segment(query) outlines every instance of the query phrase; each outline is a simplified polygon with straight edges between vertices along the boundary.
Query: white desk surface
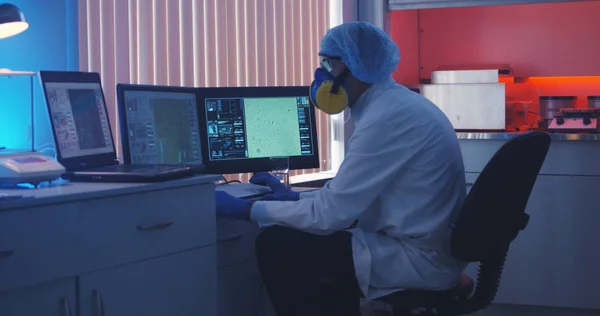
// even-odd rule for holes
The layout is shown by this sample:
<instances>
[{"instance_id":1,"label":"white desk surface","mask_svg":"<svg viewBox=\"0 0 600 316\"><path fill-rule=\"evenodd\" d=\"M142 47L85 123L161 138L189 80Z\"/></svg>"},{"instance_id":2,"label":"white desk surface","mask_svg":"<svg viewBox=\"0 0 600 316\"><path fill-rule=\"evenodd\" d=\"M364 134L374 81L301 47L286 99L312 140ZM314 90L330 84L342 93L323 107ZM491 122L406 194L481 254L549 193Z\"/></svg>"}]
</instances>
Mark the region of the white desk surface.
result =
<instances>
[{"instance_id":1,"label":"white desk surface","mask_svg":"<svg viewBox=\"0 0 600 316\"><path fill-rule=\"evenodd\" d=\"M306 182L316 181L321 180L334 178L337 172L335 171L324 171L322 172L296 175L294 176L290 176L290 177L289 181L291 185Z\"/></svg>"},{"instance_id":2,"label":"white desk surface","mask_svg":"<svg viewBox=\"0 0 600 316\"><path fill-rule=\"evenodd\" d=\"M206 183L213 183L221 179L222 175L198 175L191 177L163 182L147 183L106 183L84 182L70 182L62 180L58 180L50 185L46 184L42 184L40 188L33 189L24 187L0 188L0 194L14 195L19 194L34 197L21 199L0 200L0 211L49 204L60 203L119 195L128 194L196 185Z\"/></svg>"}]
</instances>

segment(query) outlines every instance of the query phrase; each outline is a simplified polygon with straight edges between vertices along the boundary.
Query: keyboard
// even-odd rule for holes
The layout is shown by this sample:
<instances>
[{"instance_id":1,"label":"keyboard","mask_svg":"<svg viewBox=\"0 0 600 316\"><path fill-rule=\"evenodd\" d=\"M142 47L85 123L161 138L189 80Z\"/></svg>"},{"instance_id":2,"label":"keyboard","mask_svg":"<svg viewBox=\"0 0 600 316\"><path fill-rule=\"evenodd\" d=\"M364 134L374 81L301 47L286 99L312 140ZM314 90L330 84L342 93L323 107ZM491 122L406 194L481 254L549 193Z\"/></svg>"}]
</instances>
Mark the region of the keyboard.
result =
<instances>
[{"instance_id":1,"label":"keyboard","mask_svg":"<svg viewBox=\"0 0 600 316\"><path fill-rule=\"evenodd\" d=\"M268 193L272 192L270 188L266 186L258 185L250 183L234 183L230 184L225 184L217 185L216 188L217 191L223 191L235 197L242 198L253 198L260 197Z\"/></svg>"},{"instance_id":2,"label":"keyboard","mask_svg":"<svg viewBox=\"0 0 600 316\"><path fill-rule=\"evenodd\" d=\"M130 165L121 164L117 165L113 165L104 167L95 168L89 171L100 172L130 172L143 173L141 172L150 173L156 173L166 171L173 169L179 166L159 165L138 165L140 164Z\"/></svg>"}]
</instances>

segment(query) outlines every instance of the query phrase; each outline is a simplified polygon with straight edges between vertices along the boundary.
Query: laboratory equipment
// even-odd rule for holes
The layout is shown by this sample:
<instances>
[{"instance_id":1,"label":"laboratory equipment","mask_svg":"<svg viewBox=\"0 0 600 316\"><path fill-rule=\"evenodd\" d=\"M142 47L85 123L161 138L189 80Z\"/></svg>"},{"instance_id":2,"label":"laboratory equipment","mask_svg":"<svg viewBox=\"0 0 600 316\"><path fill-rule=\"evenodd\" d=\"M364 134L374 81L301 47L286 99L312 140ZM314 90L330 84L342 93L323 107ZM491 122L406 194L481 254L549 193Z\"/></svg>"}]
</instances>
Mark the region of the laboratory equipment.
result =
<instances>
[{"instance_id":1,"label":"laboratory equipment","mask_svg":"<svg viewBox=\"0 0 600 316\"><path fill-rule=\"evenodd\" d=\"M200 88L200 115L206 124L202 133L205 146L203 150L204 162L209 172L226 174L264 171L267 172L272 170L270 157L289 157L289 170L319 168L319 162L315 109L309 102L309 88L305 86L286 87L244 87Z\"/></svg>"},{"instance_id":2,"label":"laboratory equipment","mask_svg":"<svg viewBox=\"0 0 600 316\"><path fill-rule=\"evenodd\" d=\"M432 102L441 109L451 122L455 130L504 130L506 126L506 96L504 83L458 83L454 84L423 84L421 94Z\"/></svg>"},{"instance_id":3,"label":"laboratory equipment","mask_svg":"<svg viewBox=\"0 0 600 316\"><path fill-rule=\"evenodd\" d=\"M34 106L33 83L35 73L27 71L12 71L7 68L0 68L0 76L11 77L22 76L26 76L30 77L30 84L31 146L31 152L19 150L7 150L5 146L0 147L0 183L16 185L16 184L27 183L36 186L41 182L57 180L65 170L62 165L52 158L36 152L35 151ZM10 37L18 34L26 30L29 26L27 19L18 7L8 3L0 4L0 39Z\"/></svg>"},{"instance_id":4,"label":"laboratory equipment","mask_svg":"<svg viewBox=\"0 0 600 316\"><path fill-rule=\"evenodd\" d=\"M200 133L200 123L198 115L198 89L193 87L164 86L129 84L117 84L117 99L124 164L180 164L188 166L199 172L203 171L202 148Z\"/></svg>"},{"instance_id":5,"label":"laboratory equipment","mask_svg":"<svg viewBox=\"0 0 600 316\"><path fill-rule=\"evenodd\" d=\"M12 4L8 3L0 4L0 39L8 38L23 32L30 26L26 18L19 8ZM33 135L34 129L33 125L34 123L34 109L33 82L34 72L22 71L12 71L7 68L0 68L0 76L12 77L15 76L28 76L32 79L30 80L31 98L31 123L32 151L34 151L34 133ZM5 152L0 152L3 155L8 155L9 153L4 151L7 147L1 146L0 150Z\"/></svg>"},{"instance_id":6,"label":"laboratory equipment","mask_svg":"<svg viewBox=\"0 0 600 316\"><path fill-rule=\"evenodd\" d=\"M548 126L557 114L558 115L561 109L566 108L576 108L577 98L576 96L539 96L539 108L538 112L542 119L544 120Z\"/></svg>"},{"instance_id":7,"label":"laboratory equipment","mask_svg":"<svg viewBox=\"0 0 600 316\"><path fill-rule=\"evenodd\" d=\"M600 116L600 108L562 108L558 113L551 121L548 127L548 132L577 133L596 133L600 132L600 126L598 120Z\"/></svg>"},{"instance_id":8,"label":"laboratory equipment","mask_svg":"<svg viewBox=\"0 0 600 316\"><path fill-rule=\"evenodd\" d=\"M54 159L37 152L9 152L4 150L0 152L0 183L13 185L25 183L37 186L40 182L52 181L58 179L65 172L65 168Z\"/></svg>"},{"instance_id":9,"label":"laboratory equipment","mask_svg":"<svg viewBox=\"0 0 600 316\"><path fill-rule=\"evenodd\" d=\"M587 106L590 108L600 108L600 96L588 96L587 99Z\"/></svg>"}]
</instances>

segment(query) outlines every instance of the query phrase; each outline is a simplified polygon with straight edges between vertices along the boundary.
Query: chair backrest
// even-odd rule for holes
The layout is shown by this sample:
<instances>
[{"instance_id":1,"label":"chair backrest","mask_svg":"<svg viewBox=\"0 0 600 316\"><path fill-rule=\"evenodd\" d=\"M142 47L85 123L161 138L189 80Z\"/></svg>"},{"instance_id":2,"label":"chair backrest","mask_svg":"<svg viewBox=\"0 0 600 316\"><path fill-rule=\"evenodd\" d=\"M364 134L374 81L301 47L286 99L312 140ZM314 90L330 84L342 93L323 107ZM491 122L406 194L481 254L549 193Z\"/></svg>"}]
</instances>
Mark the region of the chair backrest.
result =
<instances>
[{"instance_id":1,"label":"chair backrest","mask_svg":"<svg viewBox=\"0 0 600 316\"><path fill-rule=\"evenodd\" d=\"M543 132L531 132L516 137L505 143L489 161L473 185L457 218L454 222L451 243L452 254L458 259L468 262L480 262L478 279L475 293L469 300L472 304L463 304L462 308L478 310L490 304L496 295L506 255L511 242L526 227L529 217L525 212L526 205L550 145L550 136Z\"/></svg>"}]
</instances>

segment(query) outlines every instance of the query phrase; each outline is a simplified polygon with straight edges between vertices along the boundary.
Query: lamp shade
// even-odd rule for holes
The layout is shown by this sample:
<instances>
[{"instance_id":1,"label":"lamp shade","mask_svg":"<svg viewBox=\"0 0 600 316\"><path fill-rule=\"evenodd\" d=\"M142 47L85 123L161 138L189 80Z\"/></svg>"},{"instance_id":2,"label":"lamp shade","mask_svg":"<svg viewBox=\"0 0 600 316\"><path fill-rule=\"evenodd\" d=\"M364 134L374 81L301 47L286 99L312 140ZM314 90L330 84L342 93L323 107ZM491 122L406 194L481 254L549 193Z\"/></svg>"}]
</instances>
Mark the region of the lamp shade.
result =
<instances>
[{"instance_id":1,"label":"lamp shade","mask_svg":"<svg viewBox=\"0 0 600 316\"><path fill-rule=\"evenodd\" d=\"M9 37L20 33L26 30L29 26L26 18L19 8L11 4L5 3L0 5L0 39Z\"/></svg>"}]
</instances>

